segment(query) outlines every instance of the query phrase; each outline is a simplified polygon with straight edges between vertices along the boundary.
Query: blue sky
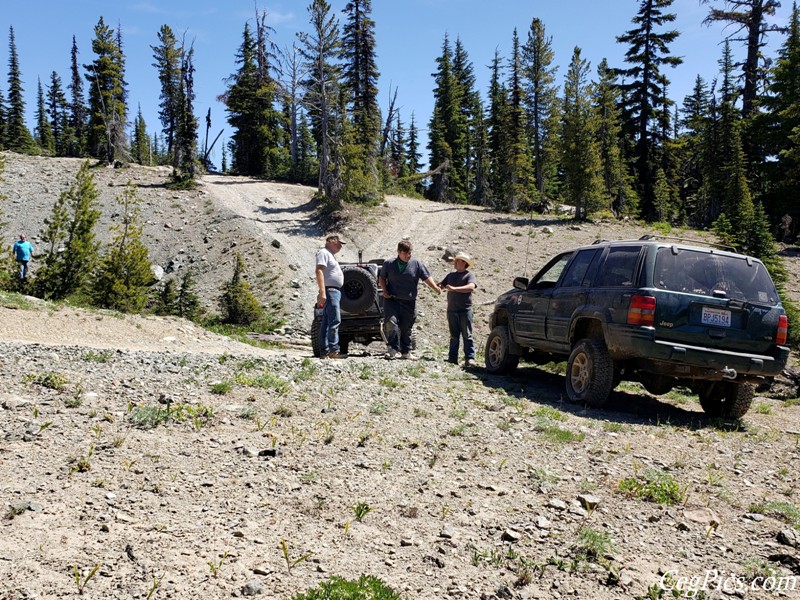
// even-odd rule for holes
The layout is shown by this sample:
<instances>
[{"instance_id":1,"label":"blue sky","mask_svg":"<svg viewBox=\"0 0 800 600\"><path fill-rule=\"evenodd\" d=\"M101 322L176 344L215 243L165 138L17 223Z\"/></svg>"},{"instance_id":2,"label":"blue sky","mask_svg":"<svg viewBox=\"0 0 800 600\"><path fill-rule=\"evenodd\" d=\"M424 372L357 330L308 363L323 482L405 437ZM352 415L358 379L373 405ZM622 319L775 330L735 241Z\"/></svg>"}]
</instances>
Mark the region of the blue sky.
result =
<instances>
[{"instance_id":1,"label":"blue sky","mask_svg":"<svg viewBox=\"0 0 800 600\"><path fill-rule=\"evenodd\" d=\"M76 36L81 64L92 62L91 42L94 27L101 16L110 27L122 26L132 120L139 104L150 132L161 128L157 118L159 87L150 46L157 44L157 32L163 23L195 43L196 112L201 121L201 145L206 111L212 109L212 137L226 126L224 107L215 98L225 90L224 78L236 70L234 60L246 21L255 18L254 0L165 0L157 1L57 0L30 0L5 7L0 23L3 39L0 43L0 87L7 98L8 28L13 25L30 123L36 104L37 77L46 86L54 69L68 84L72 35ZM574 46L582 47L582 56L591 62L593 72L604 56L611 66L622 66L626 47L615 43L615 37L630 29L640 2L636 0L373 0L380 82L380 102L383 112L388 107L390 88L397 88L402 121L408 124L412 110L420 127L426 128L432 106L433 74L445 34L461 39L474 66L479 88L485 99L490 65L496 49L507 58L515 27L523 43L533 17L541 18L552 41L560 76L566 71ZM690 91L698 73L709 82L717 75L723 32L721 24L708 27L701 23L709 8L696 0L675 0L671 10L678 15L674 27L682 33L670 49L685 60L683 65L666 71L672 82L670 97L680 102ZM275 41L280 47L292 45L296 32L308 29L308 0L270 0L257 5L268 12L268 22L275 30ZM787 23L792 4L785 0L775 22ZM778 34L771 34L770 56L784 39ZM339 18L347 0L329 0ZM220 143L211 158L219 165ZM735 58L743 57L743 48L733 47Z\"/></svg>"}]
</instances>

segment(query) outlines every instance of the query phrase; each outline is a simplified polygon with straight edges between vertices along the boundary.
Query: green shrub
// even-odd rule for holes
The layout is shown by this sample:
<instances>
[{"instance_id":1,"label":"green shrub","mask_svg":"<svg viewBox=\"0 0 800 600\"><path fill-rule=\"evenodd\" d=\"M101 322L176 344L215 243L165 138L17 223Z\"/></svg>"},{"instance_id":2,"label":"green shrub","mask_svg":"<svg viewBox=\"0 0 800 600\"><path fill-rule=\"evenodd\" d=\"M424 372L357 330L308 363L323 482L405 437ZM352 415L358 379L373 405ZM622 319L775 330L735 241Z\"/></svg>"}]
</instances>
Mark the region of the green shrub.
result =
<instances>
[{"instance_id":1,"label":"green shrub","mask_svg":"<svg viewBox=\"0 0 800 600\"><path fill-rule=\"evenodd\" d=\"M314 588L294 596L292 600L400 600L402 596L389 587L380 579L373 576L362 575L357 581L347 580L336 576Z\"/></svg>"},{"instance_id":2,"label":"green shrub","mask_svg":"<svg viewBox=\"0 0 800 600\"><path fill-rule=\"evenodd\" d=\"M632 497L661 504L672 505L683 502L686 496L687 487L681 487L675 478L670 474L650 469L645 472L644 476L636 476L623 479L619 485L620 491Z\"/></svg>"},{"instance_id":3,"label":"green shrub","mask_svg":"<svg viewBox=\"0 0 800 600\"><path fill-rule=\"evenodd\" d=\"M242 276L245 269L244 261L240 253L236 253L236 263L232 279L223 286L223 292L220 298L220 305L222 313L222 322L226 324L248 325L263 318L264 310L254 295L249 284Z\"/></svg>"}]
</instances>

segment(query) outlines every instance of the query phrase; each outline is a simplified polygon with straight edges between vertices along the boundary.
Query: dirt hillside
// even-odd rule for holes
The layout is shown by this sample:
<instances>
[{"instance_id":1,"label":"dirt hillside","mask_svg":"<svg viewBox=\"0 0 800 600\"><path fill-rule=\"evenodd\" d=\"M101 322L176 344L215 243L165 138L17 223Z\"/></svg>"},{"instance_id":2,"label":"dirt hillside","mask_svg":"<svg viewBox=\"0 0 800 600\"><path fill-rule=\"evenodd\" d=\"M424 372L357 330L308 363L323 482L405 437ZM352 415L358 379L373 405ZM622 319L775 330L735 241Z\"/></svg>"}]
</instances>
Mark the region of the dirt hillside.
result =
<instances>
[{"instance_id":1,"label":"dirt hillside","mask_svg":"<svg viewBox=\"0 0 800 600\"><path fill-rule=\"evenodd\" d=\"M526 365L509 378L447 364L443 299L425 291L421 296L420 361L384 361L378 347L357 347L347 361L313 360L306 336L314 293L313 255L326 234L316 220L309 187L209 175L196 192L167 192L164 169L95 169L103 210L99 238L116 217L113 200L129 179L138 185L151 259L171 277L194 267L204 304L213 311L220 284L232 274L234 251L243 252L252 285L265 302L282 302L287 322L282 344L264 350L216 336L186 321L52 307L34 300L0 299L0 598L171 598L290 597L335 576L377 575L408 599L478 598L622 598L693 597L792 598L800 595L800 405L761 395L741 423L718 423L705 418L695 396L675 393L655 398L637 385L621 385L603 410L588 410L565 402L563 375ZM390 196L384 206L354 216L342 234L348 243L341 259L389 257L400 237L410 236L417 252L438 277L448 272L444 249L462 249L474 255L479 284L475 322L478 347L484 343L492 300L517 275L530 274L556 251L599 238L636 238L647 231L630 223L575 224L558 216L511 216L475 207L455 207ZM9 245L18 230L34 241L58 194L70 185L80 161L7 156L2 193ZM791 296L800 296L794 248L787 248Z\"/></svg>"}]
</instances>

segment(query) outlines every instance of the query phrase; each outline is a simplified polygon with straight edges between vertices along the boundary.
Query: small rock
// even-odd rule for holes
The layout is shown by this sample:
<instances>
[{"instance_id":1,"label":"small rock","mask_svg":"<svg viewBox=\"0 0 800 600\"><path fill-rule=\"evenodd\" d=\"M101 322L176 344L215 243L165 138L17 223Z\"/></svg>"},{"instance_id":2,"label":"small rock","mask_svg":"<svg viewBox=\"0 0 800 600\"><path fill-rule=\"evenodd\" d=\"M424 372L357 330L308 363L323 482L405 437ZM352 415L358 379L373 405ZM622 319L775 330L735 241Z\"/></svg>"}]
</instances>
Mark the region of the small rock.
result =
<instances>
[{"instance_id":1,"label":"small rock","mask_svg":"<svg viewBox=\"0 0 800 600\"><path fill-rule=\"evenodd\" d=\"M547 518L543 516L537 516L534 522L537 528L542 529L548 530L548 529L552 528L552 522Z\"/></svg>"},{"instance_id":2,"label":"small rock","mask_svg":"<svg viewBox=\"0 0 800 600\"><path fill-rule=\"evenodd\" d=\"M562 500L554 498L548 501L547 506L554 509L562 511L567 509L567 503Z\"/></svg>"},{"instance_id":3,"label":"small rock","mask_svg":"<svg viewBox=\"0 0 800 600\"><path fill-rule=\"evenodd\" d=\"M548 226L543 226L541 232L547 234L551 234L553 233L553 229L552 228Z\"/></svg>"},{"instance_id":4,"label":"small rock","mask_svg":"<svg viewBox=\"0 0 800 600\"><path fill-rule=\"evenodd\" d=\"M754 522L762 522L764 519L764 515L759 513L746 513L743 518L750 520Z\"/></svg>"},{"instance_id":5,"label":"small rock","mask_svg":"<svg viewBox=\"0 0 800 600\"><path fill-rule=\"evenodd\" d=\"M501 537L502 541L508 541L514 543L519 542L523 535L519 532L509 528L504 531Z\"/></svg>"},{"instance_id":6,"label":"small rock","mask_svg":"<svg viewBox=\"0 0 800 600\"><path fill-rule=\"evenodd\" d=\"M718 516L710 509L706 507L700 507L700 508L685 510L684 512L684 516L687 520L707 526L718 526L720 522Z\"/></svg>"},{"instance_id":7,"label":"small rock","mask_svg":"<svg viewBox=\"0 0 800 600\"><path fill-rule=\"evenodd\" d=\"M276 248L280 248L281 246L281 244L279 240L275 239L273 239L271 243L272 247Z\"/></svg>"},{"instance_id":8,"label":"small rock","mask_svg":"<svg viewBox=\"0 0 800 600\"><path fill-rule=\"evenodd\" d=\"M779 532L777 539L779 543L795 548L800 548L800 540L795 529L788 528Z\"/></svg>"},{"instance_id":9,"label":"small rock","mask_svg":"<svg viewBox=\"0 0 800 600\"><path fill-rule=\"evenodd\" d=\"M587 494L578 494L577 499L583 507L587 510L594 510L600 505L601 499L595 495Z\"/></svg>"},{"instance_id":10,"label":"small rock","mask_svg":"<svg viewBox=\"0 0 800 600\"><path fill-rule=\"evenodd\" d=\"M260 580L252 580L243 586L242 591L242 596L254 596L263 593L263 586Z\"/></svg>"},{"instance_id":11,"label":"small rock","mask_svg":"<svg viewBox=\"0 0 800 600\"><path fill-rule=\"evenodd\" d=\"M258 456L271 458L279 456L280 452L276 446L275 448L264 449L258 452Z\"/></svg>"},{"instance_id":12,"label":"small rock","mask_svg":"<svg viewBox=\"0 0 800 600\"><path fill-rule=\"evenodd\" d=\"M447 525L445 525L441 530L439 534L439 537L446 539L451 539L453 538L455 534L451 526Z\"/></svg>"},{"instance_id":13,"label":"small rock","mask_svg":"<svg viewBox=\"0 0 800 600\"><path fill-rule=\"evenodd\" d=\"M408 547L413 546L413 540L409 538L401 538L400 543L401 547Z\"/></svg>"},{"instance_id":14,"label":"small rock","mask_svg":"<svg viewBox=\"0 0 800 600\"><path fill-rule=\"evenodd\" d=\"M690 527L686 522L682 521L677 524L677 529L680 531L690 531Z\"/></svg>"}]
</instances>

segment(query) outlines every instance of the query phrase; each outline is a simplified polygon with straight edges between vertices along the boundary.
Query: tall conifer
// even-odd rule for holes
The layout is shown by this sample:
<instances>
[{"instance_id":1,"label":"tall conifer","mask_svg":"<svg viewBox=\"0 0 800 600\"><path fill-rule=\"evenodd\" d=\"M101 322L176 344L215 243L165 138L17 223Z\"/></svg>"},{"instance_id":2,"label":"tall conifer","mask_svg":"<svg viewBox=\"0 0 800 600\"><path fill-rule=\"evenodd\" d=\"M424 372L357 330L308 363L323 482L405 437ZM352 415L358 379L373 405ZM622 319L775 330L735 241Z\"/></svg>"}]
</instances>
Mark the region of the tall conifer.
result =
<instances>
[{"instance_id":1,"label":"tall conifer","mask_svg":"<svg viewBox=\"0 0 800 600\"><path fill-rule=\"evenodd\" d=\"M9 60L8 83L8 108L6 130L6 147L14 152L27 153L36 152L33 138L25 123L25 111L24 90L22 86L22 80L16 46L13 25L9 29Z\"/></svg>"}]
</instances>

